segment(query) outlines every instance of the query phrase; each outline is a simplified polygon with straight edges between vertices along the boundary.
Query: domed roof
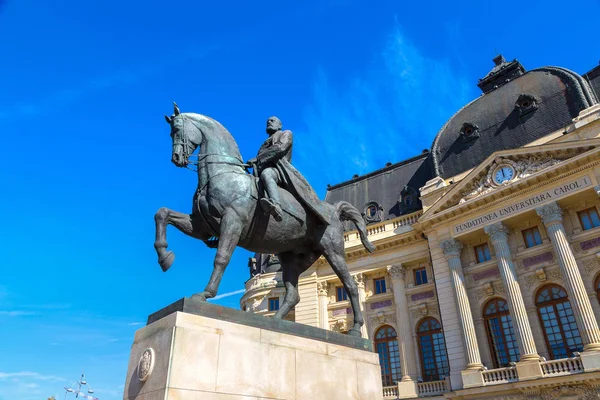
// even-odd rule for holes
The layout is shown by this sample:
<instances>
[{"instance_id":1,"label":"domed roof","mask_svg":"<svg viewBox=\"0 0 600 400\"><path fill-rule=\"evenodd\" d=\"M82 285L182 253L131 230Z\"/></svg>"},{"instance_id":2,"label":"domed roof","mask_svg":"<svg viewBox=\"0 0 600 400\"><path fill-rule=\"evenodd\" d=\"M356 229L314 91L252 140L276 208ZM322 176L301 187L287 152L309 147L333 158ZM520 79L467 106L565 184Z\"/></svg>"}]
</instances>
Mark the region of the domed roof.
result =
<instances>
[{"instance_id":1,"label":"domed roof","mask_svg":"<svg viewBox=\"0 0 600 400\"><path fill-rule=\"evenodd\" d=\"M444 178L448 178L477 166L487 157L495 151L520 147L564 127L584 109L598 102L589 86L580 75L563 68L553 67L544 67L527 72L517 60L506 62L501 55L494 59L496 66L477 84L484 94L459 110L440 130L432 145L432 152L435 174Z\"/></svg>"}]
</instances>

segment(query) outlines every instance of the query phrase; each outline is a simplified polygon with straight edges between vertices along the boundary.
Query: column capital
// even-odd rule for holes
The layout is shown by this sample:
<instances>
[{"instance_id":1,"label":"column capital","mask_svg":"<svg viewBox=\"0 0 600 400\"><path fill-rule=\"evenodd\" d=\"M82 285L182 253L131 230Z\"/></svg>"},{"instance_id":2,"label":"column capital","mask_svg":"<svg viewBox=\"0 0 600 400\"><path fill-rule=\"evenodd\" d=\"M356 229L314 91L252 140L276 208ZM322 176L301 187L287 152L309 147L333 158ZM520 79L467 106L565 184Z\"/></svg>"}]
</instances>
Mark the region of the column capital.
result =
<instances>
[{"instance_id":1,"label":"column capital","mask_svg":"<svg viewBox=\"0 0 600 400\"><path fill-rule=\"evenodd\" d=\"M562 209L556 202L552 202L548 204L541 207L536 208L536 212L541 218L544 224L546 225L559 222L562 222Z\"/></svg>"},{"instance_id":2,"label":"column capital","mask_svg":"<svg viewBox=\"0 0 600 400\"><path fill-rule=\"evenodd\" d=\"M452 238L439 243L446 258L459 257L461 251L463 247L462 243L456 239Z\"/></svg>"},{"instance_id":3,"label":"column capital","mask_svg":"<svg viewBox=\"0 0 600 400\"><path fill-rule=\"evenodd\" d=\"M352 276L358 287L364 289L365 287L366 280L366 276L362 273L358 273L353 275Z\"/></svg>"},{"instance_id":4,"label":"column capital","mask_svg":"<svg viewBox=\"0 0 600 400\"><path fill-rule=\"evenodd\" d=\"M321 296L328 296L329 292L329 286L327 282L325 281L321 282L317 282L317 287L318 295Z\"/></svg>"},{"instance_id":5,"label":"column capital","mask_svg":"<svg viewBox=\"0 0 600 400\"><path fill-rule=\"evenodd\" d=\"M406 272L406 268L401 264L395 264L397 265L392 265L387 267L387 271L390 276L393 280L404 280L405 278Z\"/></svg>"},{"instance_id":6,"label":"column capital","mask_svg":"<svg viewBox=\"0 0 600 400\"><path fill-rule=\"evenodd\" d=\"M508 238L509 230L505 225L500 222L498 222L484 227L484 231L490 238L494 242L498 241L499 242L506 242Z\"/></svg>"},{"instance_id":7,"label":"column capital","mask_svg":"<svg viewBox=\"0 0 600 400\"><path fill-rule=\"evenodd\" d=\"M594 187L594 189L598 196L600 196L600 185L598 185Z\"/></svg>"}]
</instances>

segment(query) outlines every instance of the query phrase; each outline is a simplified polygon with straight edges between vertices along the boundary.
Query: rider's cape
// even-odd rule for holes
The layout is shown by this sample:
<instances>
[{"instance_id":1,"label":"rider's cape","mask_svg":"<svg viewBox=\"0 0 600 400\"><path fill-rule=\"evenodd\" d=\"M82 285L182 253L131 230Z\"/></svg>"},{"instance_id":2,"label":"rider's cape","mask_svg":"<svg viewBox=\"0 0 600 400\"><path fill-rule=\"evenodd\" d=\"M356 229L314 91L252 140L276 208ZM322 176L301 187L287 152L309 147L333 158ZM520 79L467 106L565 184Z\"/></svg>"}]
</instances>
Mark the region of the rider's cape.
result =
<instances>
[{"instance_id":1,"label":"rider's cape","mask_svg":"<svg viewBox=\"0 0 600 400\"><path fill-rule=\"evenodd\" d=\"M322 206L322 202L318 197L308 182L296 168L284 157L278 160L275 166L284 182L286 189L290 191L299 201L303 203L323 222L327 224L331 224L331 214Z\"/></svg>"}]
</instances>

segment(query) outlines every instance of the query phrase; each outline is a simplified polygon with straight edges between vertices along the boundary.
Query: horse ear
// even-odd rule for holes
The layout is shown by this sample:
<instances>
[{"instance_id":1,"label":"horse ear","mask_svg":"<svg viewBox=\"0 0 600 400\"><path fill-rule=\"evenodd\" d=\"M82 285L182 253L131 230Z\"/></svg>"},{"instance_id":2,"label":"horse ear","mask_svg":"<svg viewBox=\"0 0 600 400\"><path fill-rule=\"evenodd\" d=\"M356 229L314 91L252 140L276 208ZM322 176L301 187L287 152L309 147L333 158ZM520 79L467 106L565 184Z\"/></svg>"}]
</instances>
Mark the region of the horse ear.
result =
<instances>
[{"instance_id":1,"label":"horse ear","mask_svg":"<svg viewBox=\"0 0 600 400\"><path fill-rule=\"evenodd\" d=\"M166 115L164 116L166 121L168 122L166 123L172 124L172 119L168 116Z\"/></svg>"},{"instance_id":2,"label":"horse ear","mask_svg":"<svg viewBox=\"0 0 600 400\"><path fill-rule=\"evenodd\" d=\"M180 115L180 110L178 106L175 102L173 102L174 106L174 115L176 116Z\"/></svg>"}]
</instances>

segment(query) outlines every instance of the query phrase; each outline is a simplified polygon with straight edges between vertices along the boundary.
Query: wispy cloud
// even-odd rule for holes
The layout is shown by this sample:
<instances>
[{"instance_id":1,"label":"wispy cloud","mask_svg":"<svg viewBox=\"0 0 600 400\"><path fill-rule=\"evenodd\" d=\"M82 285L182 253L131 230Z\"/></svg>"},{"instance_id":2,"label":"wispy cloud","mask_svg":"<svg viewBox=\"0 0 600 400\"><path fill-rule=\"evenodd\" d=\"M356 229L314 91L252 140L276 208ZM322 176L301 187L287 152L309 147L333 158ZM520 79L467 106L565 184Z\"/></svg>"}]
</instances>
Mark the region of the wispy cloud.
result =
<instances>
[{"instance_id":1,"label":"wispy cloud","mask_svg":"<svg viewBox=\"0 0 600 400\"><path fill-rule=\"evenodd\" d=\"M144 324L144 322L132 322L127 324L129 326L138 326Z\"/></svg>"},{"instance_id":2,"label":"wispy cloud","mask_svg":"<svg viewBox=\"0 0 600 400\"><path fill-rule=\"evenodd\" d=\"M21 371L19 372L0 372L0 380L26 378L31 380L54 381L60 382L63 381L67 381L66 379L54 375L46 374L42 374L37 372L27 371Z\"/></svg>"},{"instance_id":3,"label":"wispy cloud","mask_svg":"<svg viewBox=\"0 0 600 400\"><path fill-rule=\"evenodd\" d=\"M242 289L238 290L222 294L216 296L213 298L207 300L209 301L213 301L224 298L240 294L245 292L245 289Z\"/></svg>"},{"instance_id":4,"label":"wispy cloud","mask_svg":"<svg viewBox=\"0 0 600 400\"><path fill-rule=\"evenodd\" d=\"M384 47L374 54L372 62L362 70L354 71L353 76L344 82L331 78L332 74L322 68L318 70L312 89L313 100L304 110L305 130L296 135L296 162L301 170L307 170L311 182L317 188L323 188L326 183L336 183L350 179L354 173L362 174L383 167L386 162L395 162L420 154L423 149L429 148L434 137L445 121L475 94L466 78L452 68L449 60L429 56L416 47L403 33L401 27L396 23ZM325 165L321 163L315 164L314 160L336 160Z\"/></svg>"},{"instance_id":5,"label":"wispy cloud","mask_svg":"<svg viewBox=\"0 0 600 400\"><path fill-rule=\"evenodd\" d=\"M36 313L32 311L16 310L0 310L0 316L17 317L22 316L26 316L35 315Z\"/></svg>"}]
</instances>

